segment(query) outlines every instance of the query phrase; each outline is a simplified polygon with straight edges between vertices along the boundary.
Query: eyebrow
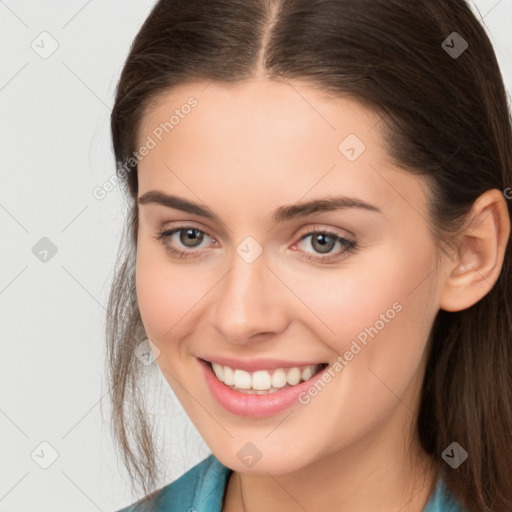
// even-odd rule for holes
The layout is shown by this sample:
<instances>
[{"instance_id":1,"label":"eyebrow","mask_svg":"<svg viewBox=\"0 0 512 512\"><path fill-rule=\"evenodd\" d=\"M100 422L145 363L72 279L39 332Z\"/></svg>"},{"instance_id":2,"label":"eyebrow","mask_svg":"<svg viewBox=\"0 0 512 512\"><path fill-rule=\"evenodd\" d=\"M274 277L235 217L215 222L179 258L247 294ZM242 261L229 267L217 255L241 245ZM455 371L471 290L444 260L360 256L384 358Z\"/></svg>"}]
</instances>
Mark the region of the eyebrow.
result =
<instances>
[{"instance_id":1,"label":"eyebrow","mask_svg":"<svg viewBox=\"0 0 512 512\"><path fill-rule=\"evenodd\" d=\"M382 213L382 211L376 206L356 198L344 196L327 196L306 202L285 206L281 206L274 210L272 218L275 223L279 223L293 219L310 215L317 213L333 211L351 208L357 208ZM179 210L213 220L221 223L221 219L208 208L179 197L172 195L168 195L160 191L149 191L138 198L137 203L143 205L152 203Z\"/></svg>"}]
</instances>

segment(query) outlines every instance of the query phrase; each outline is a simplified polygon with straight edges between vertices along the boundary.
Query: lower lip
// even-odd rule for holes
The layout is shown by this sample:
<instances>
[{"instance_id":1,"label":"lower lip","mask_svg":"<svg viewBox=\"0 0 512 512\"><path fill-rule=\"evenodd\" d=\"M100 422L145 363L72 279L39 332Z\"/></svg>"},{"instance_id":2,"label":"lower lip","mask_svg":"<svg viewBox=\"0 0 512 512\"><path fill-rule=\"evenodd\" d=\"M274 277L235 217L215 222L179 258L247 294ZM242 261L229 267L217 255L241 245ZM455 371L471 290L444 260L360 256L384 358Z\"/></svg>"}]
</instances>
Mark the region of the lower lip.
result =
<instances>
[{"instance_id":1,"label":"lower lip","mask_svg":"<svg viewBox=\"0 0 512 512\"><path fill-rule=\"evenodd\" d=\"M312 382L318 379L326 368L314 375L309 379L297 385L289 387L280 391L261 395L239 392L232 389L219 380L217 378L208 363L202 360L198 359L204 373L205 379L211 392L220 404L228 411L239 416L254 418L259 418L271 416L279 413L291 407L294 403L298 401L298 396L305 391L311 386Z\"/></svg>"}]
</instances>

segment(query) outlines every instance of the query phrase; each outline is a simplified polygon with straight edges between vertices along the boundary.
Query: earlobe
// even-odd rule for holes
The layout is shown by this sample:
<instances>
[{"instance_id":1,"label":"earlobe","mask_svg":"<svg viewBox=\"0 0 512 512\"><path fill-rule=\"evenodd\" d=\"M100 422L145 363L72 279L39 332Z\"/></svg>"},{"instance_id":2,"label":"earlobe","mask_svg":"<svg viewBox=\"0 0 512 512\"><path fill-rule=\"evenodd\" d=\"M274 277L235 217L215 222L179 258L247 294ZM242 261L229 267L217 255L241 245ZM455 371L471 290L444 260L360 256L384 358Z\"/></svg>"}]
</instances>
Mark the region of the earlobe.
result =
<instances>
[{"instance_id":1,"label":"earlobe","mask_svg":"<svg viewBox=\"0 0 512 512\"><path fill-rule=\"evenodd\" d=\"M510 234L510 219L506 201L499 189L493 189L487 191L476 200L469 215L470 223L458 237L457 256L450 262L446 262L447 274L440 300L440 308L447 311L459 311L471 307L489 292L496 282L502 269L507 242Z\"/></svg>"}]
</instances>

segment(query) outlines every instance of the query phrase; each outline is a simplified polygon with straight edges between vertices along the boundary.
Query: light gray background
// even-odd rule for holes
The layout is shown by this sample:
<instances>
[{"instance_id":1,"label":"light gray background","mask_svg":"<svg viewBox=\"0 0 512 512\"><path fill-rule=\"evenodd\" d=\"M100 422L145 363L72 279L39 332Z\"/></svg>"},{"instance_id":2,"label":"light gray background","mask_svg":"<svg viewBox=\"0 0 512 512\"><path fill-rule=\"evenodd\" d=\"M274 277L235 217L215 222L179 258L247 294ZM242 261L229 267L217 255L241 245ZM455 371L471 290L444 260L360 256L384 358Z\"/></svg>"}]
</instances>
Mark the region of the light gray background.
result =
<instances>
[{"instance_id":1,"label":"light gray background","mask_svg":"<svg viewBox=\"0 0 512 512\"><path fill-rule=\"evenodd\" d=\"M122 193L118 186L102 200L96 199L91 191L113 177L114 167L109 130L109 117L115 85L131 42L155 1L146 0L0 1L0 134L2 186L0 190L1 250L0 283L1 332L0 375L0 512L114 511L136 500L114 451L107 424L109 412L104 373L104 349L103 330L107 297L125 210ZM153 414L165 425L163 458L166 464L161 484L169 483L206 456L210 452L158 373L163 390L161 406L155 397ZM477 0L473 5L478 16L483 18L498 56L508 90L512 91L512 0ZM40 261L31 250L45 236L57 247L57 253L46 262ZM43 58L31 47L32 43L41 52L51 49L51 37L39 35L46 30L59 46L49 58ZM52 449L42 443L49 443L59 455L50 467L42 469L39 464L51 461Z\"/></svg>"}]
</instances>

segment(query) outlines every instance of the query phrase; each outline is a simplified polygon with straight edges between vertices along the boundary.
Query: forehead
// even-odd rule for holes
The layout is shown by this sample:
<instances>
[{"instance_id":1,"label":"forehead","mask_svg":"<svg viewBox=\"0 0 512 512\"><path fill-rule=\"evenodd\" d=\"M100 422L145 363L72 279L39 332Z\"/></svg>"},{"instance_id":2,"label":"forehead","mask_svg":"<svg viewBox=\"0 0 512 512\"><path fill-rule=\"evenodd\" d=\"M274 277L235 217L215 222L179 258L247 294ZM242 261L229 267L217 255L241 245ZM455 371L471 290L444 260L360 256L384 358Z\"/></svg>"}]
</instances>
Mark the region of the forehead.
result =
<instances>
[{"instance_id":1,"label":"forehead","mask_svg":"<svg viewBox=\"0 0 512 512\"><path fill-rule=\"evenodd\" d=\"M158 97L146 111L139 130L139 143L147 135L157 130L161 124L171 120L165 135L172 132L174 140L189 127L199 139L217 144L224 143L227 136L235 132L237 142L242 142L247 150L250 143L261 152L265 151L265 147L258 146L258 141L274 141L282 145L287 142L286 147L306 138L309 146L318 145L323 141L325 147L332 146L337 150L337 141L345 132L355 134L361 139L369 140L369 136L379 119L379 115L363 105L354 98L336 97L303 82L293 81L282 82L260 79L255 79L233 84L210 82L184 84ZM274 150L276 143L267 149ZM195 106L190 107L191 100ZM296 147L297 152L302 148Z\"/></svg>"},{"instance_id":2,"label":"forehead","mask_svg":"<svg viewBox=\"0 0 512 512\"><path fill-rule=\"evenodd\" d=\"M398 203L395 182L410 199L418 204L423 201L423 189L419 177L397 170L385 150L378 125L379 115L353 98L333 96L302 82L280 82L265 80L251 80L236 84L221 84L213 82L193 83L180 86L162 96L146 111L139 128L138 147L146 144L152 147L139 163L139 189L141 193L153 189L207 196L214 188L217 195L228 190L241 204L254 201L255 196L268 200L270 208L277 193L285 204L298 201L301 197L335 192L356 195L364 191L365 199L385 208Z\"/></svg>"}]
</instances>

